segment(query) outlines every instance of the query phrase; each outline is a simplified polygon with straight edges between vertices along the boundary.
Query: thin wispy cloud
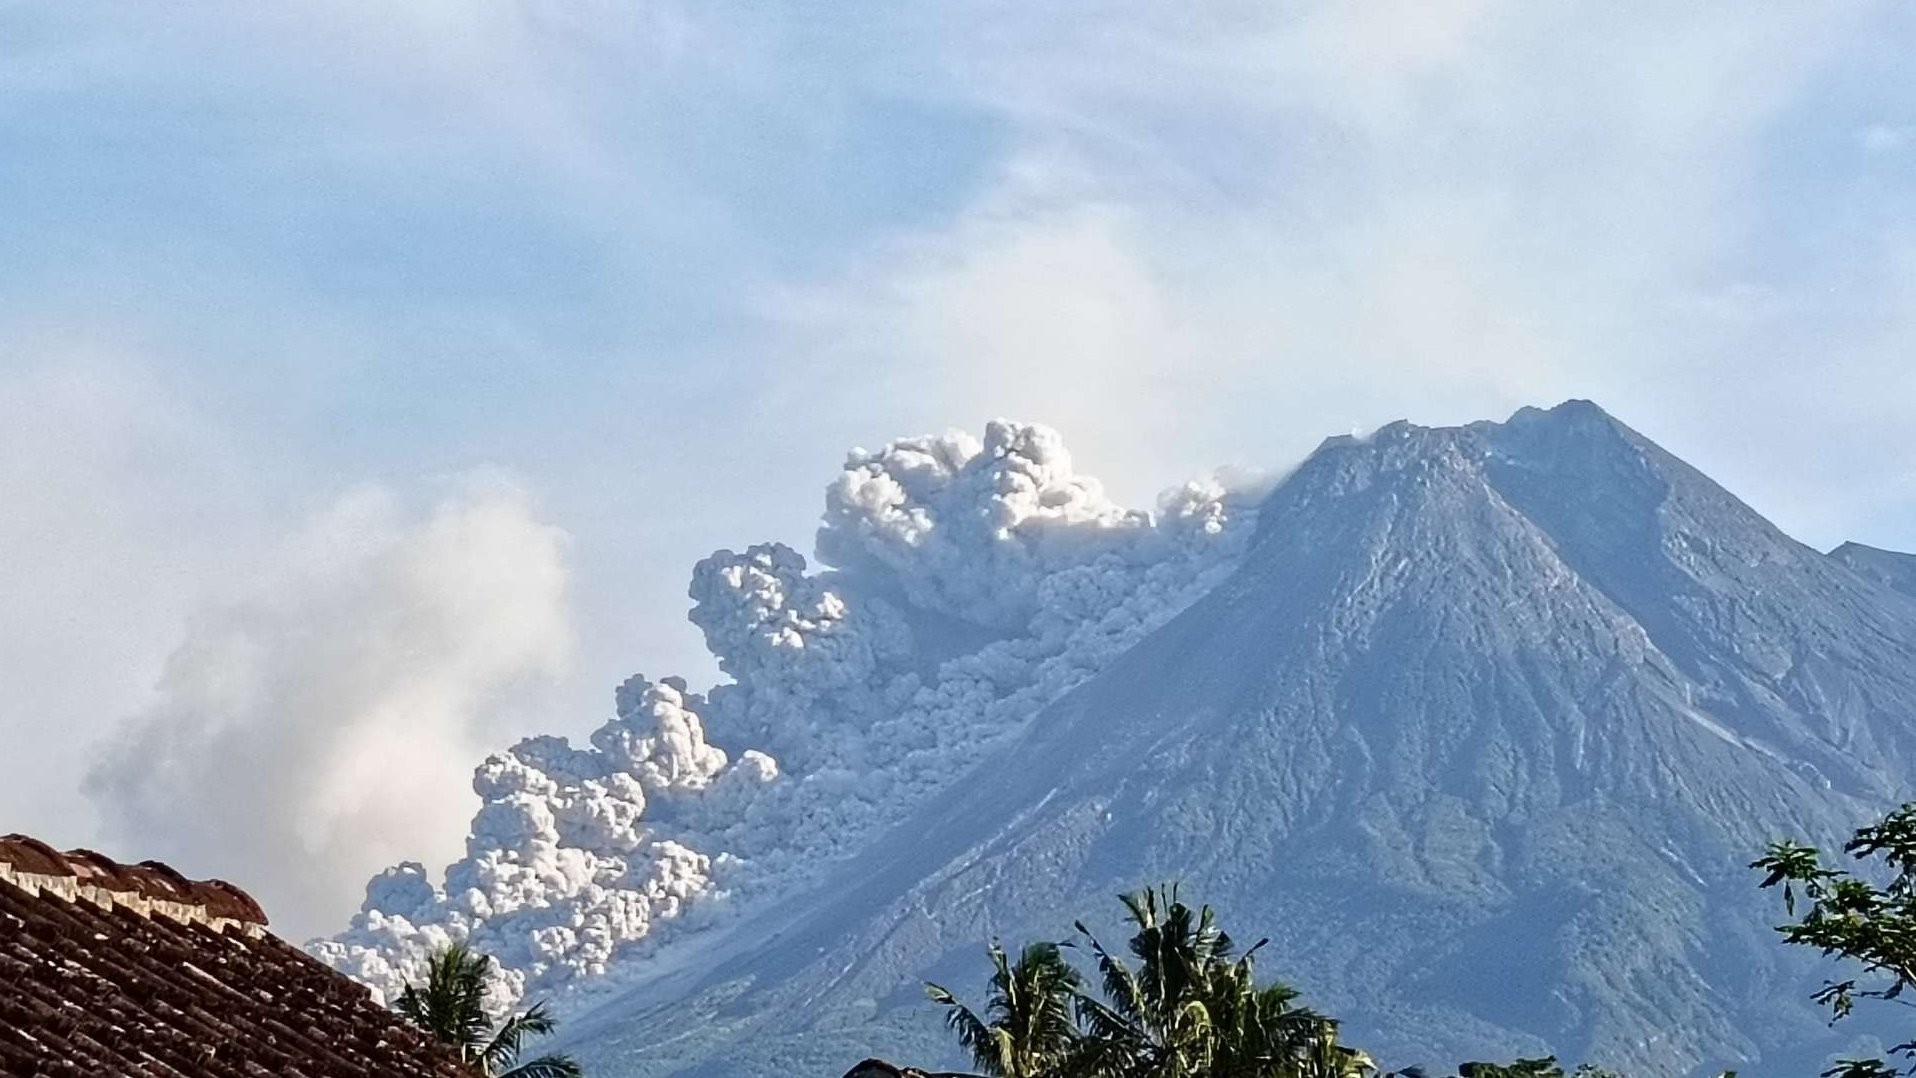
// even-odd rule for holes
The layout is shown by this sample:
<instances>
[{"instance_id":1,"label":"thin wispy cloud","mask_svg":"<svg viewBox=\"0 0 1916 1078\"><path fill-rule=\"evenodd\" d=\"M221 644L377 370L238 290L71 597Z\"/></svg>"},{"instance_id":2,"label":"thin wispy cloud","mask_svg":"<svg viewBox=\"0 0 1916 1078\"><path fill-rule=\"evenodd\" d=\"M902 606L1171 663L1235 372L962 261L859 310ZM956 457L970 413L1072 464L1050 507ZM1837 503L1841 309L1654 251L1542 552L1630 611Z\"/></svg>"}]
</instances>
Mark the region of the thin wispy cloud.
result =
<instances>
[{"instance_id":1,"label":"thin wispy cloud","mask_svg":"<svg viewBox=\"0 0 1916 1078\"><path fill-rule=\"evenodd\" d=\"M1845 388L1902 383L1905 364L1881 342L1903 331L1908 309L1895 295L1900 243L1867 233L1836 257L1803 258L1803 237L1854 225L1837 205L1788 199L1780 183L1811 189L1864 163L1802 157L1795 130L1804 109L1855 79L1856 43L1882 11L1801 7L1624 15L1529 5L1470 3L1387 10L1330 5L1182 20L1150 8L1089 20L1028 11L946 22L945 68L958 90L1011 118L1021 156L955 223L879 247L801 310L837 312L821 347L933 370L970 369L977 396L1053 405L1079 442L1119 453L1128 471L1200 466L1179 452L1291 456L1344 420L1367 426L1396 415L1462 420L1534 400L1593 395L1696 452L1766 508L1820 540L1882 510L1879 485L1858 486L1849 511L1801 497L1831 477L1806 475L1835 439L1862 461L1881 461L1887 424L1867 443L1841 424L1800 425L1802 381ZM1094 219L1099 238L1034 282L1031 252ZM1185 427L1179 447L1146 450L1127 434L1169 412ZM1725 445L1752 422L1775 426L1764 445ZM1816 328L1817 343L1777 339L1777 320ZM1097 305L1071 299L1121 278ZM1034 198L1031 177L1056 178Z\"/></svg>"}]
</instances>

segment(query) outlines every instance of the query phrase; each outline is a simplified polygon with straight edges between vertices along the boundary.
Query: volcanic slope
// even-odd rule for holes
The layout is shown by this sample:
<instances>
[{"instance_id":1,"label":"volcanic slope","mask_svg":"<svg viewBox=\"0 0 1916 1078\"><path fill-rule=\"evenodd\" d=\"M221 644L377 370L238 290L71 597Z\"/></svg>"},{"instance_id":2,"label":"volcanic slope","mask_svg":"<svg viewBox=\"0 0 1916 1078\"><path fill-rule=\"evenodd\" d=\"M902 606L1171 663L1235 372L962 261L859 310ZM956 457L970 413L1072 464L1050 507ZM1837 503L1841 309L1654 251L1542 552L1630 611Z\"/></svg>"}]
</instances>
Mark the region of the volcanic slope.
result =
<instances>
[{"instance_id":1,"label":"volcanic slope","mask_svg":"<svg viewBox=\"0 0 1916 1078\"><path fill-rule=\"evenodd\" d=\"M1393 1066L1550 1051L1651 1075L1733 1066L1759 1075L1815 1066L1839 1041L1804 998L1824 972L1775 942L1776 896L1757 892L1747 862L1782 834L1831 841L1909 793L1916 762L1916 598L1790 539L1716 484L1590 404L1576 402L1461 428L1385 427L1367 440L1332 439L1268 497L1252 547L1233 576L1037 718L1027 733L850 863L825 886L715 935L574 1025L569 1045L600 1074L828 1075L873 1052L933 1064L952 1055L920 983L932 978L976 997L987 939L1066 938L1077 915L1115 935L1113 894L1166 879L1219 906L1238 935L1272 937L1260 967L1302 986L1310 1002L1344 1019L1348 1038Z\"/></svg>"},{"instance_id":2,"label":"volcanic slope","mask_svg":"<svg viewBox=\"0 0 1916 1078\"><path fill-rule=\"evenodd\" d=\"M1911 596L1916 596L1916 555L1883 550L1852 542L1843 544L1831 552L1831 556L1858 572Z\"/></svg>"}]
</instances>

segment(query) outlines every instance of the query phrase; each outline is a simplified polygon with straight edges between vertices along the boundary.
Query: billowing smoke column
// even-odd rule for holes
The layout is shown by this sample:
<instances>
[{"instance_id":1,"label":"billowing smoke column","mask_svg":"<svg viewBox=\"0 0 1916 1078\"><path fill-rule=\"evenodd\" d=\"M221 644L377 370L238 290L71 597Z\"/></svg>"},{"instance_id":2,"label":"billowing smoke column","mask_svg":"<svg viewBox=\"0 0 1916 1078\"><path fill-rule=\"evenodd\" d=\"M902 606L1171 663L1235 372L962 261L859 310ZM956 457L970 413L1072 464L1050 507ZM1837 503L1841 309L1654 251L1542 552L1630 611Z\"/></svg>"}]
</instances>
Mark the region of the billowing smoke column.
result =
<instances>
[{"instance_id":1,"label":"billowing smoke column","mask_svg":"<svg viewBox=\"0 0 1916 1078\"><path fill-rule=\"evenodd\" d=\"M856 450L829 489L816 549L829 571L808 574L805 558L779 543L716 553L694 567L691 615L730 681L701 696L678 679L631 678L616 691L616 714L581 749L555 737L534 737L484 761L473 779L481 804L464 856L435 888L420 865L405 863L376 877L347 933L311 945L318 957L389 995L437 947L462 938L499 960L508 997L566 992L612 978L619 966L738 907L791 889L959 776L972 761L1229 573L1252 531L1250 506L1215 483L1194 483L1164 496L1156 514L1117 507L1093 479L1075 474L1059 435L1042 426L990 423L982 443L963 433L898 441L875 453Z\"/></svg>"}]
</instances>

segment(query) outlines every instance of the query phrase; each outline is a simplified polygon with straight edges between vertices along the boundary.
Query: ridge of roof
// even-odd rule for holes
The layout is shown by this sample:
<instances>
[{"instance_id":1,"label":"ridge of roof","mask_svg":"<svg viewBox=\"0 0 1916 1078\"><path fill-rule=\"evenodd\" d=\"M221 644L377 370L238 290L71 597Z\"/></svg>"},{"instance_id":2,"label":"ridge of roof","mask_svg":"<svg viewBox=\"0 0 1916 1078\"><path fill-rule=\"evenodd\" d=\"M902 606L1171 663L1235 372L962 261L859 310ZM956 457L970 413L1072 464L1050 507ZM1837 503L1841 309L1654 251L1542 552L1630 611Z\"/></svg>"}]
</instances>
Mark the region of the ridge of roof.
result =
<instances>
[{"instance_id":1,"label":"ridge of roof","mask_svg":"<svg viewBox=\"0 0 1916 1078\"><path fill-rule=\"evenodd\" d=\"M302 1075L308 1078L395 1075L419 1078L481 1078L454 1050L382 1006L366 988L262 928L205 915L175 916L182 909L201 909L112 887L151 886L163 895L205 886L154 865L125 865L81 850L57 855L41 845L8 836L0 869L0 1076L110 1075L128 1078L258 1078L268 1075Z\"/></svg>"},{"instance_id":2,"label":"ridge of roof","mask_svg":"<svg viewBox=\"0 0 1916 1078\"><path fill-rule=\"evenodd\" d=\"M80 848L62 853L38 839L18 833L0 836L0 880L33 893L48 892L71 901L87 899L100 905L122 905L144 916L162 916L181 921L205 921L214 925L237 924L255 932L269 923L265 913L256 901L242 889L222 879L192 880L160 861L148 860L133 864L121 863L96 851Z\"/></svg>"}]
</instances>

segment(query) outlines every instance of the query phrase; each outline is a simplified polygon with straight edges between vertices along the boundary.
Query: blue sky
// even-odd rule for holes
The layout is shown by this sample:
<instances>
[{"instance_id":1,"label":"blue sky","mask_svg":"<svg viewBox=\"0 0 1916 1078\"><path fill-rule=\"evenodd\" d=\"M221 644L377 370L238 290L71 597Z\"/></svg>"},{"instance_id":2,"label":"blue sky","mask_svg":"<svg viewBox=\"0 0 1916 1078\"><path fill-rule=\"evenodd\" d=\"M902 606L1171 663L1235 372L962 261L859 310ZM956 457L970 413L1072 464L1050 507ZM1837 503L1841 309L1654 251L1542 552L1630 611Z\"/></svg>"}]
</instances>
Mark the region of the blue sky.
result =
<instances>
[{"instance_id":1,"label":"blue sky","mask_svg":"<svg viewBox=\"0 0 1916 1078\"><path fill-rule=\"evenodd\" d=\"M340 755L296 807L354 801L359 761L423 689L301 642L368 622L337 596L386 610L379 588L447 541L553 560L564 586L530 593L485 572L401 602L532 625L524 637L416 644L439 717L409 750L457 758L438 782L428 856L458 846L459 778L481 750L522 733L589 729L626 673L712 675L684 613L690 563L715 548L778 538L806 547L822 490L848 447L1008 415L1058 425L1087 469L1131 501L1214 467L1283 469L1323 437L1400 418L1453 423L1588 395L1711 473L1803 539L1916 547L1916 366L1908 354L1916 308L1916 14L1896 4L1699 4L1668 12L1487 0L1353 4L780 4L556 2L113 6L0 2L0 491L1 744L47 762L0 792L0 824L69 844L143 841L236 875L269 871L266 854L189 841L196 819L129 829L111 791L79 791L99 747L217 697L224 724L265 729L247 751ZM351 742L267 735L358 707Z\"/></svg>"}]
</instances>

